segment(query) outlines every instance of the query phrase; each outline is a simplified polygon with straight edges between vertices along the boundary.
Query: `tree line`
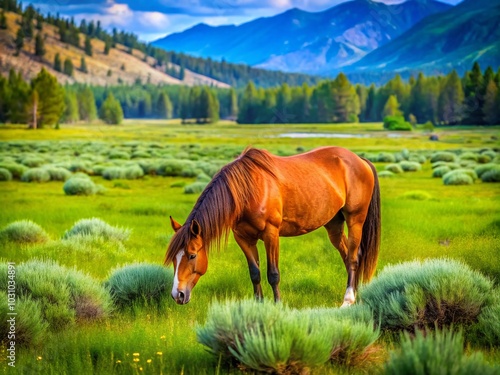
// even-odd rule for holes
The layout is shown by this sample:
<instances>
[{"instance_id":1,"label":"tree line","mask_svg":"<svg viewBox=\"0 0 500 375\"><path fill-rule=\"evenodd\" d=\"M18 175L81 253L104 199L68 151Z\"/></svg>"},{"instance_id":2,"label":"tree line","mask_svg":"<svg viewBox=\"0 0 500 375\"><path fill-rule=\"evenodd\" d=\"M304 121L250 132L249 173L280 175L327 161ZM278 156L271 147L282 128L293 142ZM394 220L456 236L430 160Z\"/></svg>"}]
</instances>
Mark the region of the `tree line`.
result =
<instances>
[{"instance_id":1,"label":"tree line","mask_svg":"<svg viewBox=\"0 0 500 375\"><path fill-rule=\"evenodd\" d=\"M123 118L156 118L160 119L179 118L184 122L213 123L221 118L232 119L244 124L275 123L334 123L379 122L388 117L391 122L400 119L412 124L429 122L440 125L485 125L500 124L500 69L495 73L490 66L483 72L476 62L472 69L460 77L454 70L446 76L426 76L421 74L405 83L398 74L382 87L353 85L342 72L334 80L325 80L312 87L305 83L300 86L291 87L285 83L275 88L258 88L252 81L243 89L227 89L204 86L159 85L145 84L121 85L106 87L77 84L62 86L44 68L32 81L25 81L21 74L11 69L8 77L0 77L0 122L27 123L34 127L81 121L92 122L98 117L107 123L120 123Z\"/></svg>"},{"instance_id":2,"label":"tree line","mask_svg":"<svg viewBox=\"0 0 500 375\"><path fill-rule=\"evenodd\" d=\"M379 122L387 116L401 116L413 124L430 122L434 124L451 125L462 124L477 125L500 124L500 69L495 73L490 66L483 73L477 61L461 78L455 70L445 76L433 76L427 77L421 73L405 82L398 74L381 87L377 87L373 84L368 87L360 84L353 85L343 73L339 74L335 79L323 81L314 86L304 85L297 87L291 87L286 84L273 88L257 88L251 81L243 91L239 102L238 123L294 123Z\"/></svg>"},{"instance_id":3,"label":"tree line","mask_svg":"<svg viewBox=\"0 0 500 375\"><path fill-rule=\"evenodd\" d=\"M241 64L235 64L209 59L199 58L155 47L151 44L140 41L138 36L130 32L120 31L115 28L110 32L103 29L100 22L88 21L83 19L78 26L74 19L61 17L59 13L43 15L30 4L23 8L22 3L16 0L0 0L0 28L6 28L5 11L10 11L22 15L21 26L16 36L15 44L18 52L22 49L26 37L30 39L34 36L33 25L41 32L43 28L43 23L47 23L57 27L60 40L83 50L88 57L93 55L91 39L96 38L105 42L104 53L108 54L110 50L120 44L128 48L128 52L132 53L134 49L144 53L144 60L150 62L152 66L175 78L183 80L186 69L226 83L234 87L242 87L250 80L263 87L272 87L284 82L294 86L306 82L310 84L319 81L318 77L297 73L287 73L254 68ZM83 46L80 39L80 33L85 36ZM39 32L41 44L43 39ZM80 65L84 64L83 57Z\"/></svg>"}]
</instances>

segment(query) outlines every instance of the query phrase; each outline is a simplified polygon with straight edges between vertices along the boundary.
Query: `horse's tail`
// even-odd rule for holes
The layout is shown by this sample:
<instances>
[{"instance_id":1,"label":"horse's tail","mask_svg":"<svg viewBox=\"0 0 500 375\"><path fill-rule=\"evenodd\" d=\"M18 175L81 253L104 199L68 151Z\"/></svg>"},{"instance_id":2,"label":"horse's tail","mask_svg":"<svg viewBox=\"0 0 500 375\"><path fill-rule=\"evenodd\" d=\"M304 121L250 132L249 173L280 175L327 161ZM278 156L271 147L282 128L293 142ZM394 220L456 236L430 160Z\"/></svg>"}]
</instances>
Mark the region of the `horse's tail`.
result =
<instances>
[{"instance_id":1,"label":"horse's tail","mask_svg":"<svg viewBox=\"0 0 500 375\"><path fill-rule=\"evenodd\" d=\"M380 187L376 169L370 161L363 159L367 162L371 169L374 177L374 186L370 203L366 219L363 225L361 242L360 245L360 253L358 258L359 262L358 271L358 279L362 277L363 282L368 282L372 277L375 272L377 264L380 246L381 226Z\"/></svg>"}]
</instances>

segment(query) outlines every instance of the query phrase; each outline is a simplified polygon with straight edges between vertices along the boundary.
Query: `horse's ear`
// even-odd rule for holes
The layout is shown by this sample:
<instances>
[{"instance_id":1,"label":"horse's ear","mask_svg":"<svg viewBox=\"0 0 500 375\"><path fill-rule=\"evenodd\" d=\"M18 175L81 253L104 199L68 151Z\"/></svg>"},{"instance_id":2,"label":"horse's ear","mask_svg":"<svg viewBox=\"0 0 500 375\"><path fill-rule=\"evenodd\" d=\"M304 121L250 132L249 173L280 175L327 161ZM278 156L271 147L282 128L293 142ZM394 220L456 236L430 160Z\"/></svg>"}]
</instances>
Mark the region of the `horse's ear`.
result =
<instances>
[{"instance_id":1,"label":"horse's ear","mask_svg":"<svg viewBox=\"0 0 500 375\"><path fill-rule=\"evenodd\" d=\"M199 223L194 219L193 219L190 226L190 230L193 235L197 237L201 235L201 227Z\"/></svg>"},{"instance_id":2,"label":"horse's ear","mask_svg":"<svg viewBox=\"0 0 500 375\"><path fill-rule=\"evenodd\" d=\"M172 228L173 228L174 232L177 232L181 227L181 225L177 222L170 216L170 220Z\"/></svg>"}]
</instances>

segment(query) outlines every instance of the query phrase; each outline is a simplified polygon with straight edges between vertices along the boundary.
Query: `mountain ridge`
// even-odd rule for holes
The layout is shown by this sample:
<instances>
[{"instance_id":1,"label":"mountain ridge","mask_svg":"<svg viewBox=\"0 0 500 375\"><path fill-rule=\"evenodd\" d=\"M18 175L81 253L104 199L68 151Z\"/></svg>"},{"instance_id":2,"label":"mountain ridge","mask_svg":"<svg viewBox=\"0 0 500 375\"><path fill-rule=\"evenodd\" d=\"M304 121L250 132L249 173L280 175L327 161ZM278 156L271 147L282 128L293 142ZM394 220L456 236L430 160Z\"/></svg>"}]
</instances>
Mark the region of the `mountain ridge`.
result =
<instances>
[{"instance_id":1,"label":"mountain ridge","mask_svg":"<svg viewBox=\"0 0 500 375\"><path fill-rule=\"evenodd\" d=\"M412 0L396 5L389 5L368 0L352 0L319 12L309 12L293 8L272 17L261 17L238 26L234 25L211 26L204 24L198 24L180 33L175 33L153 42L155 46L188 54L236 63L242 63L261 68L275 70L305 72L312 74L324 74L357 61L370 52L391 40L428 15L450 9L452 6L433 0Z\"/></svg>"}]
</instances>

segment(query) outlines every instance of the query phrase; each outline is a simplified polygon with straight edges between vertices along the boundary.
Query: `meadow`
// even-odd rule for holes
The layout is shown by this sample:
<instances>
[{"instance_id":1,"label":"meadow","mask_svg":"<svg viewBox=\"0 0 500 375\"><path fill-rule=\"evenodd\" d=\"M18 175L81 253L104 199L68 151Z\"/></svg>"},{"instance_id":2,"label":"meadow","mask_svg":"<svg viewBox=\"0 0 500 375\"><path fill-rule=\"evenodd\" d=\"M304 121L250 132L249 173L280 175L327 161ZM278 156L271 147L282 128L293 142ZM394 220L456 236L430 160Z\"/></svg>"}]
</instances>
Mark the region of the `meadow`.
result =
<instances>
[{"instance_id":1,"label":"meadow","mask_svg":"<svg viewBox=\"0 0 500 375\"><path fill-rule=\"evenodd\" d=\"M402 134L383 131L381 124L337 125L237 125L224 122L211 126L181 125L174 121L127 121L121 126L79 125L33 131L17 126L0 126L0 167L14 163L41 169L46 165L67 170L69 175L59 181L23 182L14 177L11 181L0 181L0 229L17 220L32 220L47 232L49 239L36 244L21 244L1 238L0 259L20 265L30 259L55 260L61 265L82 271L101 283L108 280L112 272L128 264L144 262L161 266L172 231L168 216L183 224L199 194L186 194L187 187L208 177L249 145L266 149L280 155L289 155L325 145L342 146L373 160L379 172L404 159L419 165L416 171L399 173L380 179L382 207L382 239L378 269L400 262L444 257L459 260L491 279L497 288L500 277L500 182L483 182L477 174L469 185L445 185L442 178L433 177L432 157L438 153L452 153L457 169L467 168L473 170L481 165L498 163L500 128L440 128L435 131L440 141L431 141L424 129ZM137 374L203 374L236 373L240 370L213 356L197 341L195 329L205 323L209 308L215 300L252 298L252 289L245 258L231 236L227 248L211 254L207 274L201 278L188 305L179 306L169 297L171 280L167 280L166 295L159 304L134 305L115 310L103 319L79 321L63 330L48 330L40 343L18 348L15 368L9 368L4 357L0 358L2 373L38 374ZM295 309L339 307L345 290L346 272L340 257L330 243L324 229L301 237L281 239L281 291L284 304ZM97 241L88 245L75 245L62 239L77 221L89 218L98 218L113 226L130 229L130 236L120 241ZM65 179L76 173L88 174L95 185L100 185L96 195L67 195L63 189ZM381 371L381 364L359 370L328 363L315 368L312 372L331 374ZM499 346L479 347L468 345L468 351L481 350L489 363L500 364ZM380 343L383 359L397 344L390 337L381 336ZM270 299L273 291L263 281L264 297ZM126 174L125 168L141 169L137 174ZM259 243L260 259L265 259L264 247ZM180 167L171 160L186 160Z\"/></svg>"}]
</instances>

